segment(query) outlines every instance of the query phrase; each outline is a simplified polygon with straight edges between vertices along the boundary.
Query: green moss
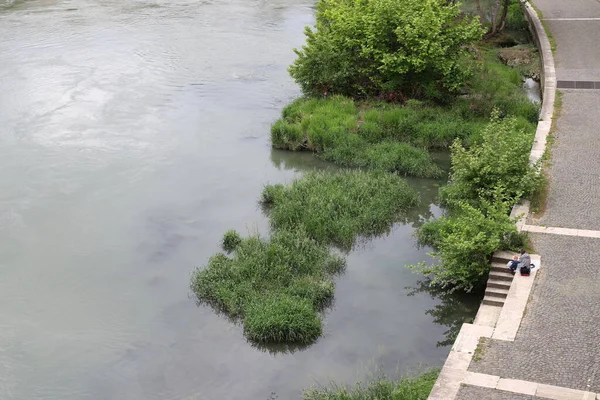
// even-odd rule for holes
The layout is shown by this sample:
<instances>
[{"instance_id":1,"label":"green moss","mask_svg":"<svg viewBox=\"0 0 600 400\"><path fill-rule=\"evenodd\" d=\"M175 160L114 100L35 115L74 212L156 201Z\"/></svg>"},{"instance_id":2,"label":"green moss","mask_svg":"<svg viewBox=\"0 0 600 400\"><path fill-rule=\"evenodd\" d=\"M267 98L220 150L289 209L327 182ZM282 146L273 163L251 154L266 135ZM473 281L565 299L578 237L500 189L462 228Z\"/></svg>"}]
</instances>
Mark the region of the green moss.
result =
<instances>
[{"instance_id":1,"label":"green moss","mask_svg":"<svg viewBox=\"0 0 600 400\"><path fill-rule=\"evenodd\" d=\"M408 377L396 380L390 380L384 376L375 378L365 383L359 383L351 387L341 386L332 383L331 387L323 387L311 388L303 393L303 400L426 400L428 397L439 374L439 370L430 370L416 377Z\"/></svg>"},{"instance_id":2,"label":"green moss","mask_svg":"<svg viewBox=\"0 0 600 400\"><path fill-rule=\"evenodd\" d=\"M379 172L369 172L357 170L350 170L332 174L321 172L310 172L286 186L277 188L268 185L263 192L262 200L269 199L269 214L272 227L276 229L303 229L313 238L321 243L334 244L346 249L353 247L358 236L368 236L383 233L409 209L418 203L418 194L401 178L396 175ZM271 195L275 190L278 195Z\"/></svg>"}]
</instances>

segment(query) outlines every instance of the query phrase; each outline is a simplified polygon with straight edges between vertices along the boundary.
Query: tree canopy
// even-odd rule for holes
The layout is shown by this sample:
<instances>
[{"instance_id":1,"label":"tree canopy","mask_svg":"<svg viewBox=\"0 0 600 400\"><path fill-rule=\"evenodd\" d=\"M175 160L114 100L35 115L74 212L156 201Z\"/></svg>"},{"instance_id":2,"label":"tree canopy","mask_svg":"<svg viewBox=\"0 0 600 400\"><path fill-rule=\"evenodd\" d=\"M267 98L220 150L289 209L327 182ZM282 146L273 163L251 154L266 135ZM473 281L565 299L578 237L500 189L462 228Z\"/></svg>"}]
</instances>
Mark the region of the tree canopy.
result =
<instances>
[{"instance_id":1,"label":"tree canopy","mask_svg":"<svg viewBox=\"0 0 600 400\"><path fill-rule=\"evenodd\" d=\"M310 27L305 27L306 43L301 49L294 49L298 57L288 70L306 95L319 96L331 94L341 94L357 98L373 96L396 98L434 97L460 89L468 75L468 71L460 66L460 61L467 47L481 38L483 30L476 18L461 15L457 5L447 5L445 0L320 0L317 6L316 30Z\"/></svg>"}]
</instances>

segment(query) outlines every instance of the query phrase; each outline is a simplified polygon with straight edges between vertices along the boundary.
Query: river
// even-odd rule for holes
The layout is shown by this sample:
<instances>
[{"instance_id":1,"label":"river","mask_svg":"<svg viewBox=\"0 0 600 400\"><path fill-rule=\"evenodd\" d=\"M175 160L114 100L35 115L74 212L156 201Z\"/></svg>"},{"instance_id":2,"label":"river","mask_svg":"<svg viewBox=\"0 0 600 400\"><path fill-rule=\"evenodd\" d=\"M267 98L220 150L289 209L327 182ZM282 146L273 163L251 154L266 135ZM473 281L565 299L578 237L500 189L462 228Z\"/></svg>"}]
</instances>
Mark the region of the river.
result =
<instances>
[{"instance_id":1,"label":"river","mask_svg":"<svg viewBox=\"0 0 600 400\"><path fill-rule=\"evenodd\" d=\"M300 93L285 70L295 56L291 49L304 43L303 26L314 23L312 0L189 0L127 1L105 0L34 0L9 4L0 0L0 241L0 400L144 399L263 400L270 398L299 399L302 388L333 379L340 383L353 383L378 368L388 373L442 364L450 348L436 345L477 309L477 299L438 298L417 289L420 277L403 266L425 259L425 250L416 248L412 235L415 221L439 210L432 202L440 182L412 180L420 188L425 205L411 215L411 223L397 225L388 237L377 239L350 254L346 273L337 280L335 307L327 312L324 337L307 349L283 352L252 347L245 341L240 327L195 302L189 291L190 273L217 251L221 236L227 229L267 232L267 222L256 202L265 183L286 182L306 169L330 167L311 155L271 151L268 130L284 105Z\"/></svg>"}]
</instances>

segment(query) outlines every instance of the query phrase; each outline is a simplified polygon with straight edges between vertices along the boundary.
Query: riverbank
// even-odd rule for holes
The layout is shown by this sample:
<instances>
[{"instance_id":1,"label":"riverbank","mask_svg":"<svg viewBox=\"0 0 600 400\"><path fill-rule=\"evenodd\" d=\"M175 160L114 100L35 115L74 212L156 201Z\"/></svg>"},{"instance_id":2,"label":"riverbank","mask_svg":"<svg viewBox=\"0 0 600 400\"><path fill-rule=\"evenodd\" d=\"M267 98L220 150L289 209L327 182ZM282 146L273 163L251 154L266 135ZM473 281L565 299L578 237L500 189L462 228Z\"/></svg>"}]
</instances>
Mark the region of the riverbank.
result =
<instances>
[{"instance_id":1,"label":"riverbank","mask_svg":"<svg viewBox=\"0 0 600 400\"><path fill-rule=\"evenodd\" d=\"M523 89L521 70L506 65L498 54L503 48L493 41L479 43L468 64L475 70L469 92L445 105L437 105L432 102L411 100L404 105L374 101L357 101L341 96L297 100L283 110L284 118L272 125L272 146L295 150L309 150L345 166L360 167L375 170L367 181L337 178L342 172L333 173L316 186L320 191L314 195L298 193L294 188L285 189L280 185L267 187L263 194L263 204L274 206L270 214L273 234L280 229L307 231L309 240L315 240L326 246L337 245L346 250L351 249L357 236L384 232L400 219L399 209L389 214L390 204L403 205L403 189L387 198L381 193L386 180L397 179L396 188L404 187L398 174L429 178L441 176L442 172L427 151L448 148L452 143L457 152L464 144L473 150L464 155L481 159L480 168L496 168L499 182L488 181L495 191L499 185L513 186L512 192L503 194L510 198L527 190L515 180L528 172L521 167L521 157L512 157L510 152L530 145L538 107L528 99ZM200 302L207 303L232 318L247 319L247 308L266 310L256 302L267 282L254 266L247 268L246 264L263 265L262 247L280 247L267 241L258 246L243 247L245 258L228 259L223 253L212 256L207 267L198 269L192 279L192 287ZM251 329L244 330L247 336L261 343L312 343L322 334L319 319L315 314L310 325L298 324L296 314L306 316L299 308L291 309L291 301L269 297L269 308L278 310L282 317L267 323L273 323L274 335L253 334ZM455 258L475 259L473 252L477 252L477 273L468 275L466 282L458 281L467 290L483 272L478 264L485 265L488 256L500 246L522 246L522 241L505 241L503 237L517 237L505 227L510 225L506 208L503 203L481 211L481 216L491 236L484 243ZM454 232L430 233L436 229L441 232L443 225L432 222L421 228L429 231L428 240L421 240L422 244L433 246L443 263L437 270L425 269L425 275L434 275L433 283L443 286L452 281L457 282L456 273L449 264L455 261L446 257L447 247L437 237L451 238ZM498 140L499 134L505 143L507 165L495 163L481 150ZM315 303L313 294L322 292L320 278L315 281L307 304L317 304L314 313L323 310L323 294L318 294L319 301ZM457 187L460 164L453 149L453 187ZM306 290L296 287L296 279L288 283L299 302ZM293 186L308 188L314 176L307 176L296 182ZM328 280L326 295L328 302L333 298L333 284ZM284 252L291 254L299 251L283 240ZM320 197L319 206L311 211L308 200ZM491 200L476 186L467 191ZM402 209L405 213L416 201L409 201ZM472 218L455 210L452 216ZM471 204L477 210L483 208L483 202ZM292 197L280 195L286 193L295 193ZM337 215L338 219L330 221L331 215ZM350 212L346 217L339 210ZM246 288L246 281L255 282ZM481 190L490 189L482 183ZM322 213L329 208L333 214ZM523 161L526 168L528 160L526 156ZM453 202L461 201L454 195Z\"/></svg>"},{"instance_id":2,"label":"riverbank","mask_svg":"<svg viewBox=\"0 0 600 400\"><path fill-rule=\"evenodd\" d=\"M596 145L600 103L599 87L576 82L599 82L600 76L597 67L600 60L600 53L596 47L589 48L585 41L598 36L598 25L589 20L600 17L600 5L595 1L582 1L575 5L551 0L538 0L533 3L540 12L530 11L544 49L544 63L547 63L545 93L552 92L559 88L561 104L560 114L552 116L552 104L548 104L546 109L551 116L540 122L552 136L548 149L544 149L541 134L537 153L532 152L532 158L541 156L544 150L548 150L547 174L549 178L546 206L542 215L534 215L524 206L520 227L531 235L535 250L542 256L544 267L537 275L514 339L510 341L488 340L482 348L482 356L468 365L467 374L484 377L499 376L498 384L485 387L475 384L462 388L456 399L471 400L477 390L478 397L507 396L506 390L547 399L594 399L600 397L600 353L597 327L600 322L598 282L598 270L600 227L600 215L597 210L597 188L595 172L599 166L600 155ZM547 40L543 25L555 39L556 48ZM499 382L517 380L519 384L509 387ZM556 64L555 70L551 50L555 50Z\"/></svg>"}]
</instances>

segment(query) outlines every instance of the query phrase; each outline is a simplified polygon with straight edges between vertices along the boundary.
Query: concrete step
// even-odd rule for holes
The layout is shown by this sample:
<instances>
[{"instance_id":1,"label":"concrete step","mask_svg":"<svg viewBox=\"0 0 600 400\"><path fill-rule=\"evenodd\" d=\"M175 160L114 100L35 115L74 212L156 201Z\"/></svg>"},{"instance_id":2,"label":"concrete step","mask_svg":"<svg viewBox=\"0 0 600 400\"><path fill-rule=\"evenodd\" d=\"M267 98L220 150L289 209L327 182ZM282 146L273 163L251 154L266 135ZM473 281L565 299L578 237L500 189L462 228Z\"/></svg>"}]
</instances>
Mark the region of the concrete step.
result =
<instances>
[{"instance_id":1,"label":"concrete step","mask_svg":"<svg viewBox=\"0 0 600 400\"><path fill-rule=\"evenodd\" d=\"M501 272L509 270L507 266L507 262L499 263L501 262L492 262L490 269L490 270L495 271L499 271Z\"/></svg>"},{"instance_id":2,"label":"concrete step","mask_svg":"<svg viewBox=\"0 0 600 400\"><path fill-rule=\"evenodd\" d=\"M482 304L501 307L504 305L504 299L499 298L495 297L491 297L486 295L483 299L482 302Z\"/></svg>"},{"instance_id":3,"label":"concrete step","mask_svg":"<svg viewBox=\"0 0 600 400\"><path fill-rule=\"evenodd\" d=\"M489 275L489 279L505 281L512 282L512 281L514 277L509 270L501 272L499 271L491 271Z\"/></svg>"},{"instance_id":4,"label":"concrete step","mask_svg":"<svg viewBox=\"0 0 600 400\"><path fill-rule=\"evenodd\" d=\"M493 254L492 259L493 262L502 262L505 264L510 260L512 260L513 256L518 254L514 252L506 251L498 251Z\"/></svg>"},{"instance_id":5,"label":"concrete step","mask_svg":"<svg viewBox=\"0 0 600 400\"><path fill-rule=\"evenodd\" d=\"M489 278L487 282L487 288L490 288L509 289L511 284L511 281L493 279Z\"/></svg>"},{"instance_id":6,"label":"concrete step","mask_svg":"<svg viewBox=\"0 0 600 400\"><path fill-rule=\"evenodd\" d=\"M492 288L488 286L488 287L485 291L485 296L488 297L493 297L505 299L506 298L508 293L508 289L494 288Z\"/></svg>"}]
</instances>

